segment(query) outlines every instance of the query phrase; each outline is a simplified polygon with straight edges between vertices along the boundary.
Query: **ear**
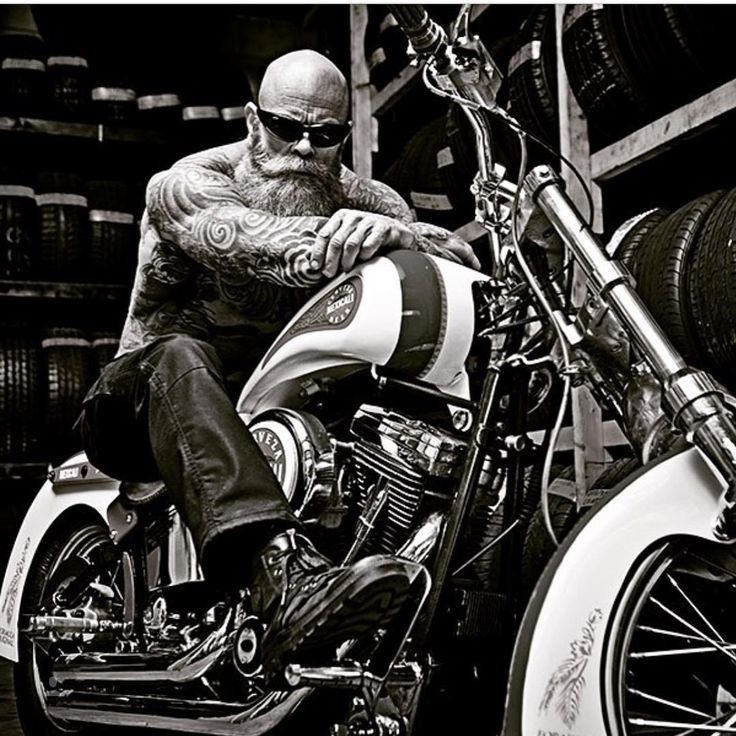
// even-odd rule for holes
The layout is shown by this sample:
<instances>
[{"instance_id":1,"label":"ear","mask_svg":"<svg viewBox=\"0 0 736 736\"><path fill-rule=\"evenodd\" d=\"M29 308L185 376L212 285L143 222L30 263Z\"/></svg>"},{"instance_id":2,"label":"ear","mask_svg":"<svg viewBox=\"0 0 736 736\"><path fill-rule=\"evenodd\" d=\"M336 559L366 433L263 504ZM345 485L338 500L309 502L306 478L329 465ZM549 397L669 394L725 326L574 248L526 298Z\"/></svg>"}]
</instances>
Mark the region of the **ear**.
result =
<instances>
[{"instance_id":1,"label":"ear","mask_svg":"<svg viewBox=\"0 0 736 736\"><path fill-rule=\"evenodd\" d=\"M257 109L256 105L251 101L249 101L244 108L246 125L249 133L250 134L255 126L258 124Z\"/></svg>"}]
</instances>

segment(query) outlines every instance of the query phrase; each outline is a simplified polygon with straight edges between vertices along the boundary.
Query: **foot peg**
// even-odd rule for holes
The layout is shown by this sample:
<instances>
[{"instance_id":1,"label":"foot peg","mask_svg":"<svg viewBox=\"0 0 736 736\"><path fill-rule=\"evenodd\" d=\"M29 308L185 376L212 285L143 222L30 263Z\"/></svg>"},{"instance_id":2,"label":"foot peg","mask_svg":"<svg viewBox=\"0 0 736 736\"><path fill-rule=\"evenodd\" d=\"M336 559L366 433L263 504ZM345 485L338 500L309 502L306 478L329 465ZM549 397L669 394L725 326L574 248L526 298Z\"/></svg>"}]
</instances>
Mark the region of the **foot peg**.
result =
<instances>
[{"instance_id":1,"label":"foot peg","mask_svg":"<svg viewBox=\"0 0 736 736\"><path fill-rule=\"evenodd\" d=\"M346 688L362 688L373 684L380 679L358 666L338 666L306 667L296 664L288 664L284 671L284 677L288 685L294 688L303 687Z\"/></svg>"},{"instance_id":2,"label":"foot peg","mask_svg":"<svg viewBox=\"0 0 736 736\"><path fill-rule=\"evenodd\" d=\"M357 664L346 666L305 667L297 664L288 664L284 671L284 678L289 686L294 688L303 687L348 688L364 688L384 684L384 680ZM385 682L388 686L414 686L420 683L422 679L421 667L416 662L402 662L393 666Z\"/></svg>"}]
</instances>

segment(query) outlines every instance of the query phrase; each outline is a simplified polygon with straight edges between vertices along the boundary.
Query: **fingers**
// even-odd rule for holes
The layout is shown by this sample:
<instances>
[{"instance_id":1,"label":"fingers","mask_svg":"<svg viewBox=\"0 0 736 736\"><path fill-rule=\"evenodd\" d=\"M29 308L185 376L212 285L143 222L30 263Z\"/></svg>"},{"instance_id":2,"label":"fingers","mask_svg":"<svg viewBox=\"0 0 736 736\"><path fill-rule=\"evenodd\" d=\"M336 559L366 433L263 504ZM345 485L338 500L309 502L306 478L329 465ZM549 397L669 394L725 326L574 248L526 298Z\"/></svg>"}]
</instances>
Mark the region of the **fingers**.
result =
<instances>
[{"instance_id":1,"label":"fingers","mask_svg":"<svg viewBox=\"0 0 736 736\"><path fill-rule=\"evenodd\" d=\"M334 214L318 231L310 260L311 269L320 270L325 277L332 278L340 271L347 271L353 268L357 262L369 260L383 247L402 248L413 248L416 244L416 234L404 224L391 218L361 211L343 209Z\"/></svg>"},{"instance_id":2,"label":"fingers","mask_svg":"<svg viewBox=\"0 0 736 736\"><path fill-rule=\"evenodd\" d=\"M343 253L345 245L350 237L355 235L364 221L360 216L360 213L344 211L340 224L330 236L325 255L322 271L326 277L331 278L336 275L342 263ZM362 241L357 241L358 250ZM355 257L353 253L352 257L354 262ZM352 256L349 254L348 259Z\"/></svg>"},{"instance_id":3,"label":"fingers","mask_svg":"<svg viewBox=\"0 0 736 736\"><path fill-rule=\"evenodd\" d=\"M386 242L388 235L386 227L375 227L370 230L363 242L359 257L361 261L366 261L371 259Z\"/></svg>"},{"instance_id":4,"label":"fingers","mask_svg":"<svg viewBox=\"0 0 736 736\"><path fill-rule=\"evenodd\" d=\"M476 256L471 246L464 241L457 238L449 238L445 245L448 250L458 257L462 264L477 270L481 267L480 261Z\"/></svg>"},{"instance_id":5,"label":"fingers","mask_svg":"<svg viewBox=\"0 0 736 736\"><path fill-rule=\"evenodd\" d=\"M353 267L358 259L366 260L363 256L363 252L367 236L372 229L371 222L365 221L359 222L345 241L342 252L342 256L340 264L343 271L348 271ZM376 229L380 230L380 227Z\"/></svg>"},{"instance_id":6,"label":"fingers","mask_svg":"<svg viewBox=\"0 0 736 736\"><path fill-rule=\"evenodd\" d=\"M342 223L346 210L337 210L319 230L312 251L310 261L310 265L313 270L321 270L324 265L328 245L333 234L339 229Z\"/></svg>"}]
</instances>

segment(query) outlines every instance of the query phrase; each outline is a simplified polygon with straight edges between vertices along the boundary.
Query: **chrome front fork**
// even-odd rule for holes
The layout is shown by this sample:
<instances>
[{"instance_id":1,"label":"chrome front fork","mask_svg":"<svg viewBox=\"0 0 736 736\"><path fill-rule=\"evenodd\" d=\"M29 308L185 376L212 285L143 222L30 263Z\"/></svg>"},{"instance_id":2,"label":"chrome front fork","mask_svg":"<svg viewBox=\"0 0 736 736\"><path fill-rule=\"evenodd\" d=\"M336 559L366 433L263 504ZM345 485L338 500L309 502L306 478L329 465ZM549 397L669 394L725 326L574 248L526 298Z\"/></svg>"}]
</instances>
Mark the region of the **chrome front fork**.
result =
<instances>
[{"instance_id":1,"label":"chrome front fork","mask_svg":"<svg viewBox=\"0 0 736 736\"><path fill-rule=\"evenodd\" d=\"M723 391L707 373L690 368L651 314L634 288L632 275L621 265L610 259L601 244L590 230L565 192L561 180L549 166L538 166L528 174L524 182L524 195L539 208L550 222L587 278L587 282L601 301L607 304L626 330L632 342L645 358L662 386L664 410L675 427L697 446L725 481L726 487L721 513L714 522L714 533L724 541L736 538L736 426L726 405Z\"/></svg>"}]
</instances>

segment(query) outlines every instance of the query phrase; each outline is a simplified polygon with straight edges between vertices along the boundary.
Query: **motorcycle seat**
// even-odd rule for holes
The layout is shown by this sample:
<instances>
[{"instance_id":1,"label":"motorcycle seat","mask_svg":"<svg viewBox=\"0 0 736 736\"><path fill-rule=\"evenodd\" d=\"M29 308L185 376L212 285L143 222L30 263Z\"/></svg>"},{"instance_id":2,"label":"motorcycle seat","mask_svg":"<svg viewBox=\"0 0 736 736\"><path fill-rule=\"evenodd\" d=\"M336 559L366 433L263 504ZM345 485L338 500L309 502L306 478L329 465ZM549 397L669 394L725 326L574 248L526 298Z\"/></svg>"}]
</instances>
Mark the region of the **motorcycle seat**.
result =
<instances>
[{"instance_id":1,"label":"motorcycle seat","mask_svg":"<svg viewBox=\"0 0 736 736\"><path fill-rule=\"evenodd\" d=\"M146 482L126 481L120 482L119 492L123 505L128 508L137 508L150 505L167 497L167 492L163 481Z\"/></svg>"}]
</instances>

